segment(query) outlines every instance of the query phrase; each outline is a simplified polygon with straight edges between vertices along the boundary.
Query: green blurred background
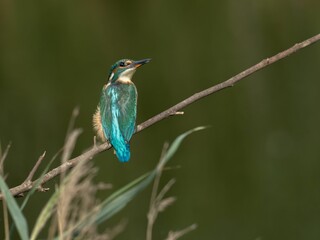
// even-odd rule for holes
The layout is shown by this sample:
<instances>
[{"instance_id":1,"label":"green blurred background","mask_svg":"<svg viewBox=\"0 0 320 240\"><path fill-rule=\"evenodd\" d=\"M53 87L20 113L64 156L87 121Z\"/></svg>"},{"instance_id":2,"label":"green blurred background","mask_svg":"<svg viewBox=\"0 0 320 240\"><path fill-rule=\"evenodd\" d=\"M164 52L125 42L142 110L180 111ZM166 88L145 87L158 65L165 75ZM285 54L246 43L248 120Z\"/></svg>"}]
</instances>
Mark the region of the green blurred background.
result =
<instances>
[{"instance_id":1,"label":"green blurred background","mask_svg":"<svg viewBox=\"0 0 320 240\"><path fill-rule=\"evenodd\" d=\"M9 185L13 186L22 182L40 154L47 150L47 161L62 147L71 113L75 106L80 106L80 115L75 125L85 130L78 142L74 157L92 145L93 139L91 119L99 99L100 91L106 80L110 65L120 58L140 59L150 57L154 60L135 73L134 80L139 91L138 118L139 123L195 93L225 80L259 61L318 33L320 28L320 0L279 0L173 1L166 0L104 1L100 0L84 1L40 0L36 1L0 0L0 139L3 148L11 141L12 145L5 167ZM320 44L315 44L249 77L234 87L208 97L185 108L185 115L169 118L134 136L132 140L132 158L128 164L120 164L110 150L92 160L99 169L96 181L112 182L115 190L156 166L164 141L171 141L182 132L200 125L212 125L210 129L194 134L185 141L170 165L181 167L164 173L163 183L173 177L178 180L170 193L179 199L174 205L161 214L154 228L155 239L164 239L169 230L180 229L197 222L199 228L182 239L236 239L240 240L269 239L320 239L320 113L319 109L320 71ZM116 239L144 239L150 192L150 187L107 225L112 226L122 219L128 219L127 229ZM31 227L44 204L52 192L35 194L25 212ZM98 197L104 199L110 192L101 192ZM53 189L57 179L48 185ZM4 220L0 217L1 229Z\"/></svg>"}]
</instances>

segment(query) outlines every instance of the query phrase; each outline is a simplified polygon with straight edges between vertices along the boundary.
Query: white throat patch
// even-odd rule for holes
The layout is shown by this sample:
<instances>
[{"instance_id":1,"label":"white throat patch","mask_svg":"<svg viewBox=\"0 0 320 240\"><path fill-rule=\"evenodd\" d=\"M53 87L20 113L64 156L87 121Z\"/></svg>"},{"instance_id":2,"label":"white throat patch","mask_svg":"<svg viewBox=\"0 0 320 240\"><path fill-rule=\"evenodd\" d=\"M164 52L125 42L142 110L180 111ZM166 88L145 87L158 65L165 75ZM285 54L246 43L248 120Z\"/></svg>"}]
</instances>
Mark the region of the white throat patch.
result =
<instances>
[{"instance_id":1,"label":"white throat patch","mask_svg":"<svg viewBox=\"0 0 320 240\"><path fill-rule=\"evenodd\" d=\"M124 71L120 74L118 80L116 80L122 82L127 83L131 82L131 79L136 70L135 68L131 68L129 69L128 69Z\"/></svg>"}]
</instances>

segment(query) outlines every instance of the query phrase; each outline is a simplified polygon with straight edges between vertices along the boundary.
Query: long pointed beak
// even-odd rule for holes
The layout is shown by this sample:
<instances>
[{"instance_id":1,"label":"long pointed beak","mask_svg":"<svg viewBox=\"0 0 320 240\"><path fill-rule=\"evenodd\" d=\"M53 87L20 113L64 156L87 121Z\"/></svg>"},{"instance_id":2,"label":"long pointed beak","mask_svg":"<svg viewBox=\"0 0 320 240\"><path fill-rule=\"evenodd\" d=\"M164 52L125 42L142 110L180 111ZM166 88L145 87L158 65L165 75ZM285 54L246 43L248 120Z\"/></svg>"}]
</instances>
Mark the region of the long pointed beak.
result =
<instances>
[{"instance_id":1,"label":"long pointed beak","mask_svg":"<svg viewBox=\"0 0 320 240\"><path fill-rule=\"evenodd\" d=\"M145 59L136 61L133 62L133 66L136 68L137 68L151 61L151 58L147 58L149 59Z\"/></svg>"}]
</instances>

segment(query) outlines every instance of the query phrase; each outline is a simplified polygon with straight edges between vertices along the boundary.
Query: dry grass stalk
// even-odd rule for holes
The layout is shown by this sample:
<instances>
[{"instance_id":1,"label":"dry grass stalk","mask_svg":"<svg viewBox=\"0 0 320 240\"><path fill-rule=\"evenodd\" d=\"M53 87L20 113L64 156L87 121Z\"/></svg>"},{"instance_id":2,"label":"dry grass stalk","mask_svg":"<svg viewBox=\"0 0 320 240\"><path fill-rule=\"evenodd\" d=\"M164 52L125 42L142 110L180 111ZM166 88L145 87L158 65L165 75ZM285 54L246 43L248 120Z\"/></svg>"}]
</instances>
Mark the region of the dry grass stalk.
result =
<instances>
[{"instance_id":1,"label":"dry grass stalk","mask_svg":"<svg viewBox=\"0 0 320 240\"><path fill-rule=\"evenodd\" d=\"M105 230L103 233L99 233L96 224L89 224L79 229L77 224L84 219L86 219L89 213L92 213L92 209L97 212L100 210L97 208L98 202L96 196L96 192L101 188L101 184L97 184L93 183L93 179L97 171L92 165L92 163L88 161L83 161L76 166L65 178L65 179L61 184L61 191L56 213L56 228L54 232L57 232L60 240L82 239L107 240L111 240L121 232L122 232L125 226L125 223L121 223L114 228ZM70 229L78 229L72 234L64 235L65 231L69 233Z\"/></svg>"},{"instance_id":2,"label":"dry grass stalk","mask_svg":"<svg viewBox=\"0 0 320 240\"><path fill-rule=\"evenodd\" d=\"M191 231L195 230L197 227L197 225L195 224L193 224L188 227L179 231L170 231L167 238L165 239L168 240L175 240L190 232Z\"/></svg>"},{"instance_id":3,"label":"dry grass stalk","mask_svg":"<svg viewBox=\"0 0 320 240\"><path fill-rule=\"evenodd\" d=\"M167 207L171 205L176 201L176 197L170 197L164 198L166 193L169 191L175 182L175 179L171 179L162 189L158 194L158 191L161 177L164 167L162 159L164 159L169 147L168 143L165 143L162 152L159 163L157 167L157 174L156 174L152 190L149 211L147 215L148 222L146 234L146 240L152 240L152 233L154 224L157 218L159 213L164 211ZM175 240L196 228L196 223L184 229L179 231L170 231L166 240Z\"/></svg>"}]
</instances>

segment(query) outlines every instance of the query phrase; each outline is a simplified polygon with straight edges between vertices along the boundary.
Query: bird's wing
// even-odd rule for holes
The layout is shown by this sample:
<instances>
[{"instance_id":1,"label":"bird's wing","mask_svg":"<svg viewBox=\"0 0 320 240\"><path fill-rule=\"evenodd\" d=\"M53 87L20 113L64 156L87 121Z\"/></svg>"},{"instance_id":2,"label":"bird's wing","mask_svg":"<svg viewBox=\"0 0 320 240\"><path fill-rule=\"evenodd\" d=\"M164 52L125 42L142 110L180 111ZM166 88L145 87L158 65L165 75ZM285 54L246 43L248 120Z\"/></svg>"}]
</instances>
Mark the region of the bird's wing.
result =
<instances>
[{"instance_id":1,"label":"bird's wing","mask_svg":"<svg viewBox=\"0 0 320 240\"><path fill-rule=\"evenodd\" d=\"M130 84L123 84L119 85L119 93L120 91L118 102L120 111L119 112L118 121L120 130L124 138L127 142L129 142L135 130L136 115L137 101L137 93L136 88L133 83L128 83Z\"/></svg>"},{"instance_id":2,"label":"bird's wing","mask_svg":"<svg viewBox=\"0 0 320 240\"><path fill-rule=\"evenodd\" d=\"M127 84L109 85L103 88L101 97L100 102L101 120L104 133L109 140L112 134L113 135L119 131L126 142L129 142L135 130L136 110L137 96L137 92L135 87L133 83L131 84ZM112 131L112 127L115 128Z\"/></svg>"},{"instance_id":3,"label":"bird's wing","mask_svg":"<svg viewBox=\"0 0 320 240\"><path fill-rule=\"evenodd\" d=\"M112 118L111 109L111 99L109 91L110 86L106 85L102 90L100 101L100 108L101 122L104 134L107 140L108 139L109 140L110 139L111 131Z\"/></svg>"}]
</instances>

